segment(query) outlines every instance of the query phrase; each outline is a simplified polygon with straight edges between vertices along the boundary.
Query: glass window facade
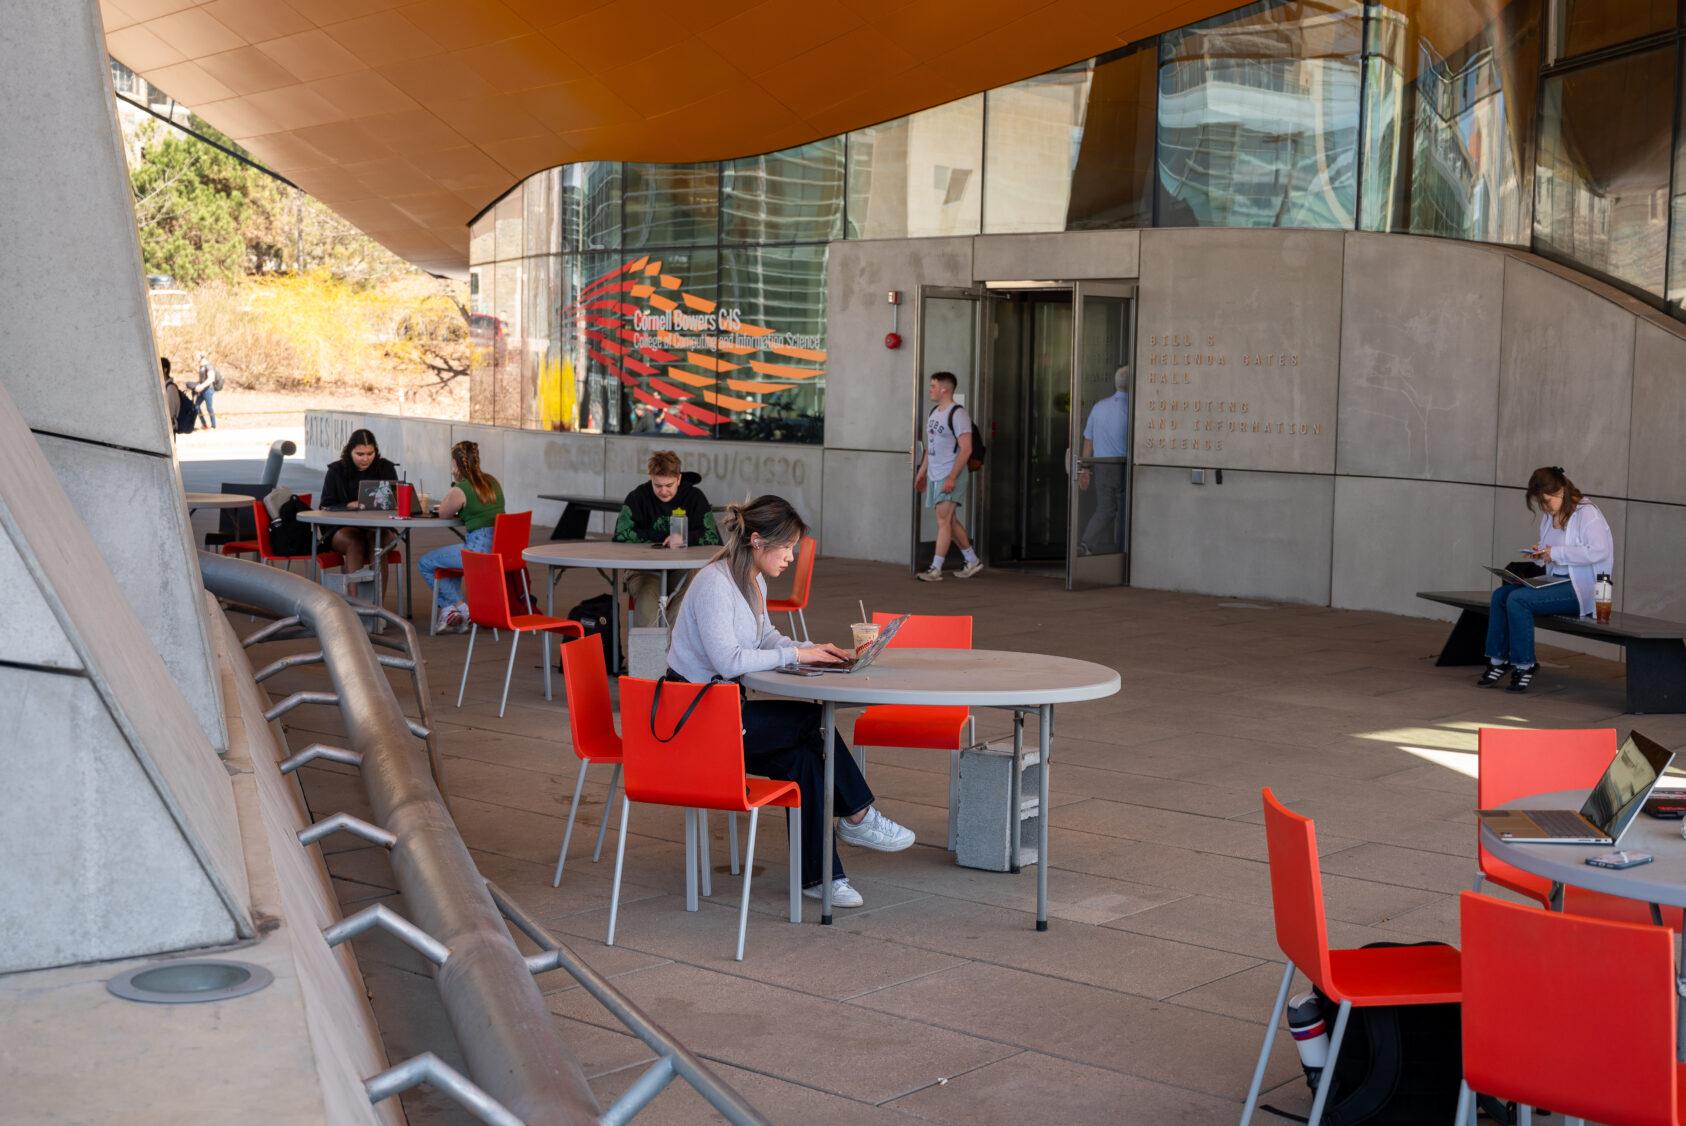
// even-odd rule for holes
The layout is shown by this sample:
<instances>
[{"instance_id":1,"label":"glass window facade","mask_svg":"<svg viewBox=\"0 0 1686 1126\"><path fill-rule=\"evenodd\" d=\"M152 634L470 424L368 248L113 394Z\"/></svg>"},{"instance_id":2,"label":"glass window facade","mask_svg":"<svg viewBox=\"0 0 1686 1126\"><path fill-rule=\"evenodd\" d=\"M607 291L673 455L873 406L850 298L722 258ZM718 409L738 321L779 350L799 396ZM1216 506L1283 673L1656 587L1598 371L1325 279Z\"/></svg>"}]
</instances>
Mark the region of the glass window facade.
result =
<instances>
[{"instance_id":1,"label":"glass window facade","mask_svg":"<svg viewBox=\"0 0 1686 1126\"><path fill-rule=\"evenodd\" d=\"M1678 123L1686 85L1676 63L1686 42L1675 0L1264 0L1118 51L901 118L778 152L698 165L579 162L532 175L470 224L470 415L477 421L547 429L801 443L822 442L829 359L826 327L827 247L831 241L1163 226L1295 227L1399 232L1528 247L1600 276L1686 319L1686 146Z\"/></svg>"},{"instance_id":2,"label":"glass window facade","mask_svg":"<svg viewBox=\"0 0 1686 1126\"><path fill-rule=\"evenodd\" d=\"M1296 227L1354 227L1357 196L1360 64L1364 7L1361 3L1338 0L1292 0L1284 3L1258 3L1161 37L1158 101L1157 223L1161 226Z\"/></svg>"},{"instance_id":3,"label":"glass window facade","mask_svg":"<svg viewBox=\"0 0 1686 1126\"><path fill-rule=\"evenodd\" d=\"M1676 49L1673 45L1580 68L1546 80L1543 87L1536 189L1535 240L1539 247L1659 297L1665 293L1673 101L1656 93L1676 90Z\"/></svg>"},{"instance_id":4,"label":"glass window facade","mask_svg":"<svg viewBox=\"0 0 1686 1126\"><path fill-rule=\"evenodd\" d=\"M1539 0L1519 0L1501 7L1486 0L1386 0L1373 8L1366 31L1364 152L1361 225L1364 229L1527 245L1532 227L1535 116L1539 50Z\"/></svg>"}]
</instances>

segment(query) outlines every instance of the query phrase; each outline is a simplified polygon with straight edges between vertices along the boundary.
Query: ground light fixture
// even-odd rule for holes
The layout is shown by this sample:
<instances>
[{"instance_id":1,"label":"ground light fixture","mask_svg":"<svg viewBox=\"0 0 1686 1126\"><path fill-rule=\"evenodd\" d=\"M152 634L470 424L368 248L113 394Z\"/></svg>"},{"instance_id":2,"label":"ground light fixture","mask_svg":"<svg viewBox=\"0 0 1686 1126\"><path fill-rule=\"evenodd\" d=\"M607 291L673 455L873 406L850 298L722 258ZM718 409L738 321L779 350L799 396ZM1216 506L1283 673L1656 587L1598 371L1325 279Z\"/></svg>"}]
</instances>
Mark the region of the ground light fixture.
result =
<instances>
[{"instance_id":1,"label":"ground light fixture","mask_svg":"<svg viewBox=\"0 0 1686 1126\"><path fill-rule=\"evenodd\" d=\"M155 962L121 974L107 981L107 991L120 998L136 1002L166 1004L220 1002L257 992L270 984L274 977L269 970L249 962L214 959L191 959Z\"/></svg>"}]
</instances>

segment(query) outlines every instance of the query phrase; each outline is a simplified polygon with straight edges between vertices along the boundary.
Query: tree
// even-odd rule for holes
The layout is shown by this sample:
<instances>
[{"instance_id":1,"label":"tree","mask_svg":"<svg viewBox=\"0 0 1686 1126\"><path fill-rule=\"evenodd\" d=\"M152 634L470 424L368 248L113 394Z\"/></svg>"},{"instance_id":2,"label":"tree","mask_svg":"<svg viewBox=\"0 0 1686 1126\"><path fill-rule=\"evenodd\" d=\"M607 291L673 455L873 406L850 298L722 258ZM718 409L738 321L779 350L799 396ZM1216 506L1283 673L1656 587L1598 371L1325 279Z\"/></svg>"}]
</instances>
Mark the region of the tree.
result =
<instances>
[{"instance_id":1,"label":"tree","mask_svg":"<svg viewBox=\"0 0 1686 1126\"><path fill-rule=\"evenodd\" d=\"M145 271L170 275L182 286L191 288L212 280L230 280L246 272L249 257L243 231L255 172L233 156L184 135L167 133L150 123L143 128L141 158L130 173Z\"/></svg>"}]
</instances>

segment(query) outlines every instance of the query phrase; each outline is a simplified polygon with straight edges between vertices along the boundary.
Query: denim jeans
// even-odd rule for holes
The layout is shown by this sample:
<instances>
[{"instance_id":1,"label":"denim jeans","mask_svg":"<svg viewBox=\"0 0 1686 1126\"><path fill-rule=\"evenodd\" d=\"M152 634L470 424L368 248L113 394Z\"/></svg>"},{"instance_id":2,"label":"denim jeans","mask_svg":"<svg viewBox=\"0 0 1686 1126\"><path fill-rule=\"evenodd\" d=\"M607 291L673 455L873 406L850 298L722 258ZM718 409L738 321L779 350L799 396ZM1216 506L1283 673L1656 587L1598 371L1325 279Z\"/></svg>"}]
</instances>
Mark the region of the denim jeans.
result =
<instances>
[{"instance_id":1,"label":"denim jeans","mask_svg":"<svg viewBox=\"0 0 1686 1126\"><path fill-rule=\"evenodd\" d=\"M423 555L417 565L424 580L434 587L435 605L442 610L462 601L463 586L461 576L435 576L440 568L462 570L462 551L490 552L493 538L493 529L489 527L468 532L463 543L439 547Z\"/></svg>"},{"instance_id":2,"label":"denim jeans","mask_svg":"<svg viewBox=\"0 0 1686 1126\"><path fill-rule=\"evenodd\" d=\"M834 732L834 809L831 816L822 811L824 796L824 766L821 735L822 710L819 705L797 701L751 700L743 705L745 768L751 774L799 783L802 816L802 877L804 888L820 885L822 874L822 849L825 835L833 831L832 816L849 816L872 805L873 794L841 735ZM844 877L842 859L834 854L833 879Z\"/></svg>"},{"instance_id":3,"label":"denim jeans","mask_svg":"<svg viewBox=\"0 0 1686 1126\"><path fill-rule=\"evenodd\" d=\"M208 387L196 395L195 401L196 409L196 423L208 421L209 428L217 428L217 421L214 406L214 400L215 392L214 388Z\"/></svg>"},{"instance_id":4,"label":"denim jeans","mask_svg":"<svg viewBox=\"0 0 1686 1126\"><path fill-rule=\"evenodd\" d=\"M1549 587L1531 588L1505 584L1493 592L1490 607L1488 635L1485 650L1488 657L1520 666L1530 666L1536 663L1534 639L1534 618L1541 615L1579 614L1579 602L1572 583L1564 582Z\"/></svg>"}]
</instances>

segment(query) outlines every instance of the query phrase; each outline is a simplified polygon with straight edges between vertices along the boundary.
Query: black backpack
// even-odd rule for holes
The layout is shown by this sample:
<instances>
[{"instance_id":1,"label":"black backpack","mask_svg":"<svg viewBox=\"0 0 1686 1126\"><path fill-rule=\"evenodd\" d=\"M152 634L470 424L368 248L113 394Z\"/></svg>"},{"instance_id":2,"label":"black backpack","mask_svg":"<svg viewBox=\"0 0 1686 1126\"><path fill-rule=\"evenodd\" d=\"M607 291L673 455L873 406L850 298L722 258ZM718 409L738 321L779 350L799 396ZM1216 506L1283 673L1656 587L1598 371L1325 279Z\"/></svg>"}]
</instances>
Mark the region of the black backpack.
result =
<instances>
[{"instance_id":1,"label":"black backpack","mask_svg":"<svg viewBox=\"0 0 1686 1126\"><path fill-rule=\"evenodd\" d=\"M567 614L570 619L579 622L586 635L606 635L610 627L611 616L614 612L614 602L612 596L606 593L588 598L575 605Z\"/></svg>"},{"instance_id":2,"label":"black backpack","mask_svg":"<svg viewBox=\"0 0 1686 1126\"><path fill-rule=\"evenodd\" d=\"M189 434L194 432L198 417L198 407L193 398L185 393L178 393L178 406L173 423L175 432L179 434Z\"/></svg>"},{"instance_id":3,"label":"black backpack","mask_svg":"<svg viewBox=\"0 0 1686 1126\"><path fill-rule=\"evenodd\" d=\"M289 498L282 506L279 515L269 519L270 548L277 556L307 556L311 553L312 529L297 519L299 513L307 510L307 506L297 496Z\"/></svg>"},{"instance_id":4,"label":"black backpack","mask_svg":"<svg viewBox=\"0 0 1686 1126\"><path fill-rule=\"evenodd\" d=\"M1358 1007L1350 1012L1323 1119L1327 1126L1406 1126L1453 1121L1462 1080L1461 1013L1459 1004ZM1319 990L1315 990L1328 1030L1334 1029L1339 1007ZM1307 1068L1307 1083L1315 1089L1314 1074ZM1381 942L1369 946L1413 945Z\"/></svg>"},{"instance_id":5,"label":"black backpack","mask_svg":"<svg viewBox=\"0 0 1686 1126\"><path fill-rule=\"evenodd\" d=\"M982 468L987 451L982 433L975 419L972 419L972 444L967 465L974 472ZM954 417L961 405L955 404L949 412L946 423L952 434ZM959 450L958 436L955 438L955 452Z\"/></svg>"}]
</instances>

